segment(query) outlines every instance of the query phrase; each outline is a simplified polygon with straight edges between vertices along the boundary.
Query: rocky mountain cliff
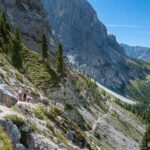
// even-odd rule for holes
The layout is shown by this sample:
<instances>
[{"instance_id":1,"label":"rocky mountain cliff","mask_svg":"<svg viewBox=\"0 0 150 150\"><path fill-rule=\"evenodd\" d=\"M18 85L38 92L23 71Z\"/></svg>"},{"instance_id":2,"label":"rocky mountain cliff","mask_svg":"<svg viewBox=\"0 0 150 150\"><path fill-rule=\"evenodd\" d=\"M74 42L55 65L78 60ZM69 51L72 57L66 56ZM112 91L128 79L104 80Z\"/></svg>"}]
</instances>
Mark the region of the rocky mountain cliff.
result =
<instances>
[{"instance_id":1,"label":"rocky mountain cliff","mask_svg":"<svg viewBox=\"0 0 150 150\"><path fill-rule=\"evenodd\" d=\"M56 41L60 41L63 43L66 53L74 64L76 64L81 71L86 72L91 76L101 83L109 88L114 90L120 93L125 94L125 89L127 85L129 80L137 78L144 76L144 70L140 68L140 75L139 70L138 62L132 60L127 57L126 56L123 49L117 42L115 36L107 34L107 30L103 23L100 22L98 18L96 13L89 3L85 0L45 0L42 1L43 5L48 17L49 22L53 31Z\"/></svg>"},{"instance_id":2,"label":"rocky mountain cliff","mask_svg":"<svg viewBox=\"0 0 150 150\"><path fill-rule=\"evenodd\" d=\"M143 60L150 61L150 48L146 47L134 46L130 46L125 44L121 44L121 45L124 49L126 54L127 55L134 58L142 59Z\"/></svg>"},{"instance_id":3,"label":"rocky mountain cliff","mask_svg":"<svg viewBox=\"0 0 150 150\"><path fill-rule=\"evenodd\" d=\"M39 47L41 39L41 34L46 33L47 37L49 40L49 47L55 47L55 43L59 41L63 43L64 47L65 53L78 68L83 72L85 72L102 84L115 91L122 94L127 95L126 90L129 80L133 80L139 78L144 77L147 70L143 69L141 65L135 59L134 61L126 56L123 49L117 42L115 36L107 34L107 30L105 26L98 20L96 13L89 3L85 0L29 0L25 1L19 0L0 0L0 8L5 11L10 22L13 27L19 27L23 34L23 39L29 48L36 50L39 50Z\"/></svg>"},{"instance_id":4,"label":"rocky mountain cliff","mask_svg":"<svg viewBox=\"0 0 150 150\"><path fill-rule=\"evenodd\" d=\"M41 38L44 32L46 34L48 39L49 39L49 46L53 46L54 44L54 42L51 31L50 26L47 20L43 10L41 1L39 0L0 0L0 9L4 10L10 23L13 28L19 28L21 31L23 35L23 39L24 43L28 45L28 47L35 50L39 50L40 42L41 42Z\"/></svg>"}]
</instances>

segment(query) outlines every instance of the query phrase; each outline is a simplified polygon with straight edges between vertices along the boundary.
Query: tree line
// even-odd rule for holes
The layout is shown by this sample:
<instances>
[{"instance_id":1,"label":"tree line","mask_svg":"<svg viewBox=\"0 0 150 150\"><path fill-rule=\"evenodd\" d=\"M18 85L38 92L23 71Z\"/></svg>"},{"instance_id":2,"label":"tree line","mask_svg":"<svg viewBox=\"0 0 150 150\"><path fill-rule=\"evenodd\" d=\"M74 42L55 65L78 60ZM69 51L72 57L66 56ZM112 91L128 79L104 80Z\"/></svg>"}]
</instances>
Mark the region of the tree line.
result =
<instances>
[{"instance_id":1,"label":"tree line","mask_svg":"<svg viewBox=\"0 0 150 150\"><path fill-rule=\"evenodd\" d=\"M17 29L13 32L11 31L9 23L6 18L6 16L4 12L0 11L0 52L6 54L8 59L13 66L20 71L21 70L23 69L23 64L22 57L21 53L23 49L23 46L21 38L21 34L19 30L20 29ZM42 60L42 61L46 66L47 64L48 69L52 72L50 61L50 55L48 46L48 42L45 34L44 33L41 39L41 48L40 52ZM56 75L56 74L61 77L64 75L64 69L63 48L61 44L62 43L59 43L55 54L57 72L55 73L53 70L53 74Z\"/></svg>"}]
</instances>

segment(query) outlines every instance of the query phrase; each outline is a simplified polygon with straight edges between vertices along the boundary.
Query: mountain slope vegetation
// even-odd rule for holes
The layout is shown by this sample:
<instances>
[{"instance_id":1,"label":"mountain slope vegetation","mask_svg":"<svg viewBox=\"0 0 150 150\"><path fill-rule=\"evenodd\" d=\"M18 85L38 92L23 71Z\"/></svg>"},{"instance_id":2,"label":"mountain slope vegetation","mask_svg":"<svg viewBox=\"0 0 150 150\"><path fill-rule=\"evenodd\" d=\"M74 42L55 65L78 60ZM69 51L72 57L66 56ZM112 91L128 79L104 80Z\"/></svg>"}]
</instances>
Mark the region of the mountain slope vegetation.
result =
<instances>
[{"instance_id":1,"label":"mountain slope vegetation","mask_svg":"<svg viewBox=\"0 0 150 150\"><path fill-rule=\"evenodd\" d=\"M124 150L128 149L137 150L139 149L145 132L145 126L141 118L137 116L133 113L124 109L121 105L116 102L116 98L112 96L97 86L95 82L87 75L83 74L76 70L68 63L67 63L62 55L62 49L60 50L61 54L51 52L48 55L48 61L43 61L41 54L25 47L27 46L21 42L23 40L19 40L15 48L19 47L18 51L21 60L13 60L13 61L22 62L22 65L18 67L12 63L12 53L16 49L12 48L16 32L0 24L2 29L7 32L9 39L7 44L3 42L5 36L1 32L0 37L1 41L0 62L0 124L4 129L8 137L8 143L13 143L8 145L13 146L15 150L22 149L35 150L37 149L42 150L43 148L46 150L54 149L63 150L76 150L86 148L90 150L95 150L102 149L107 150L109 149L114 150L119 149ZM24 101L17 102L17 97L16 95L20 88L29 92L33 99L28 103ZM63 72L63 77L60 73L60 67ZM0 18L5 22L4 18ZM5 148L3 144L1 148ZM61 63L58 63L59 59Z\"/></svg>"}]
</instances>

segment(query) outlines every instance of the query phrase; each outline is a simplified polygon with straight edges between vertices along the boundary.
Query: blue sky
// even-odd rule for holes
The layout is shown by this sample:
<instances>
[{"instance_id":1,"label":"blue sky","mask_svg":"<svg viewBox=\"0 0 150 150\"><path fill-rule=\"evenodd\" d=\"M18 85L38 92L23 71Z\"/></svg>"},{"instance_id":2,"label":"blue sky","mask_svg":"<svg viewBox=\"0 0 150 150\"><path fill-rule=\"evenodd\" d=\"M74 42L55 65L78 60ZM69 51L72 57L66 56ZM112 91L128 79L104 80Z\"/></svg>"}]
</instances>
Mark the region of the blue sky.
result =
<instances>
[{"instance_id":1,"label":"blue sky","mask_svg":"<svg viewBox=\"0 0 150 150\"><path fill-rule=\"evenodd\" d=\"M118 42L123 43L124 43L135 46L136 45L142 46L146 46L150 47L150 0L88 0L92 5L96 11L99 18L107 27L108 29L108 33L116 35Z\"/></svg>"}]
</instances>

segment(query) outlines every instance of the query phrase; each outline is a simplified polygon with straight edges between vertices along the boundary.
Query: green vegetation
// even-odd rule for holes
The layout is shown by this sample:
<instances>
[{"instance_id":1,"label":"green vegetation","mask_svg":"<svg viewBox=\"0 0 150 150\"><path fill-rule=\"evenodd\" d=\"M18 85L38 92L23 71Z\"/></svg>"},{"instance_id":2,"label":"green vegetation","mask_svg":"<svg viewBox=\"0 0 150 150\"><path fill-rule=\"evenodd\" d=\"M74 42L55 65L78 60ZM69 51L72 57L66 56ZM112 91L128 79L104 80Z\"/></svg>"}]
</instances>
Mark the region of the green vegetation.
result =
<instances>
[{"instance_id":1,"label":"green vegetation","mask_svg":"<svg viewBox=\"0 0 150 150\"><path fill-rule=\"evenodd\" d=\"M79 80L78 80L76 84L76 88L75 86L77 92L80 92L81 90L81 84Z\"/></svg>"},{"instance_id":2,"label":"green vegetation","mask_svg":"<svg viewBox=\"0 0 150 150\"><path fill-rule=\"evenodd\" d=\"M66 138L67 137L64 137L62 133L61 134L58 130L54 130L53 134L64 143L67 144L68 144Z\"/></svg>"},{"instance_id":3,"label":"green vegetation","mask_svg":"<svg viewBox=\"0 0 150 150\"><path fill-rule=\"evenodd\" d=\"M18 127L23 126L21 125L25 124L24 120L16 115L8 115L10 116L6 116L5 118L11 121Z\"/></svg>"},{"instance_id":4,"label":"green vegetation","mask_svg":"<svg viewBox=\"0 0 150 150\"><path fill-rule=\"evenodd\" d=\"M6 17L4 13L5 12L0 11L0 47L2 47L2 49L0 51L5 53L9 53L8 52L9 49L7 45L9 45L10 33L9 35L10 29L10 27L8 21L7 22Z\"/></svg>"},{"instance_id":5,"label":"green vegetation","mask_svg":"<svg viewBox=\"0 0 150 150\"><path fill-rule=\"evenodd\" d=\"M0 128L0 140L2 143L2 147L0 144L0 150L13 150L13 147L9 138L5 132L3 130L1 126Z\"/></svg>"},{"instance_id":6,"label":"green vegetation","mask_svg":"<svg viewBox=\"0 0 150 150\"><path fill-rule=\"evenodd\" d=\"M45 116L44 117L44 112L42 108L43 107L36 107L36 110L35 108L34 113L36 117L37 118L41 120L44 120Z\"/></svg>"},{"instance_id":7,"label":"green vegetation","mask_svg":"<svg viewBox=\"0 0 150 150\"><path fill-rule=\"evenodd\" d=\"M48 49L47 40L45 34L42 36L42 41L41 52L43 61L45 62L45 59L49 58L48 57Z\"/></svg>"},{"instance_id":8,"label":"green vegetation","mask_svg":"<svg viewBox=\"0 0 150 150\"><path fill-rule=\"evenodd\" d=\"M11 42L11 55L10 53L11 57L11 62L14 67L18 69L18 70L22 68L22 60L21 56L22 46L20 35L20 33L18 29L15 31L15 33L13 37L12 35Z\"/></svg>"},{"instance_id":9,"label":"green vegetation","mask_svg":"<svg viewBox=\"0 0 150 150\"><path fill-rule=\"evenodd\" d=\"M87 82L88 89L89 88L93 89L97 88L96 82L91 80L90 77Z\"/></svg>"},{"instance_id":10,"label":"green vegetation","mask_svg":"<svg viewBox=\"0 0 150 150\"><path fill-rule=\"evenodd\" d=\"M0 42L1 52L5 53L6 55L7 53L7 58L10 58L10 60L13 66L17 68L17 69L21 69L22 67L22 62L20 53L22 49L22 45L20 35L19 30L16 30L14 34L11 34L10 30L10 26L8 22L4 13L5 12L0 12Z\"/></svg>"},{"instance_id":11,"label":"green vegetation","mask_svg":"<svg viewBox=\"0 0 150 150\"><path fill-rule=\"evenodd\" d=\"M65 110L73 110L73 106L67 103L65 105Z\"/></svg>"},{"instance_id":12,"label":"green vegetation","mask_svg":"<svg viewBox=\"0 0 150 150\"><path fill-rule=\"evenodd\" d=\"M61 44L59 43L57 48L56 55L56 59L57 71L62 78L64 75L64 66L63 53L63 49Z\"/></svg>"},{"instance_id":13,"label":"green vegetation","mask_svg":"<svg viewBox=\"0 0 150 150\"><path fill-rule=\"evenodd\" d=\"M149 150L150 148L150 123L147 128L146 132L141 145L141 150Z\"/></svg>"},{"instance_id":14,"label":"green vegetation","mask_svg":"<svg viewBox=\"0 0 150 150\"><path fill-rule=\"evenodd\" d=\"M25 48L25 46L22 52L23 63L23 67L27 76L32 83L41 89L46 89L49 84L53 83L51 76L51 73L49 73L46 65L40 62L40 55L37 53Z\"/></svg>"},{"instance_id":15,"label":"green vegetation","mask_svg":"<svg viewBox=\"0 0 150 150\"><path fill-rule=\"evenodd\" d=\"M97 89L94 95L94 97L96 101L96 102L99 106L100 99L102 99L102 97L100 91Z\"/></svg>"},{"instance_id":16,"label":"green vegetation","mask_svg":"<svg viewBox=\"0 0 150 150\"><path fill-rule=\"evenodd\" d=\"M94 132L94 136L99 140L101 140L101 136L96 132Z\"/></svg>"},{"instance_id":17,"label":"green vegetation","mask_svg":"<svg viewBox=\"0 0 150 150\"><path fill-rule=\"evenodd\" d=\"M132 112L133 113L139 116L143 119L145 123L149 123L150 121L150 105L145 104L143 103L139 103L135 105L131 105L124 103L119 100L116 100L116 103L125 109Z\"/></svg>"},{"instance_id":18,"label":"green vegetation","mask_svg":"<svg viewBox=\"0 0 150 150\"><path fill-rule=\"evenodd\" d=\"M15 33L11 33L9 30L9 24L6 20L5 14L1 12L0 15L0 52L2 53L3 57L7 58L8 62L9 62L17 69L26 75L27 78L37 87L42 90L46 90L48 86L50 86L57 83L57 75L55 71L51 68L50 62L50 58L48 54L48 48L46 39L45 35L43 35L42 46L43 55L45 63L41 62L41 58L39 53L38 55L38 53L28 49L22 44L20 35L19 30L16 30ZM22 80L21 76L16 76L18 77ZM7 35L8 37L5 36ZM7 54L6 52L7 49Z\"/></svg>"},{"instance_id":19,"label":"green vegetation","mask_svg":"<svg viewBox=\"0 0 150 150\"><path fill-rule=\"evenodd\" d=\"M149 102L150 92L149 93L150 89L150 79L149 81L150 76L147 76L147 77L143 79L139 79L131 81L130 82L130 83L127 89L127 94L128 92L129 96L138 101L146 103Z\"/></svg>"},{"instance_id":20,"label":"green vegetation","mask_svg":"<svg viewBox=\"0 0 150 150\"><path fill-rule=\"evenodd\" d=\"M120 102L120 100L116 100L116 103L120 105L122 107L129 111L130 111L139 116L146 122L144 123L149 123L150 121L150 105L147 105L143 103L139 103L135 105L131 105L124 103ZM148 126L148 128L143 139L141 147L141 150L149 150L150 147L148 147L148 143L150 143L150 126Z\"/></svg>"},{"instance_id":21,"label":"green vegetation","mask_svg":"<svg viewBox=\"0 0 150 150\"><path fill-rule=\"evenodd\" d=\"M59 116L60 116L62 112L61 110L56 107L52 108L52 109L48 111L48 110L44 112L45 116L49 119L53 121L55 121L58 115Z\"/></svg>"}]
</instances>

